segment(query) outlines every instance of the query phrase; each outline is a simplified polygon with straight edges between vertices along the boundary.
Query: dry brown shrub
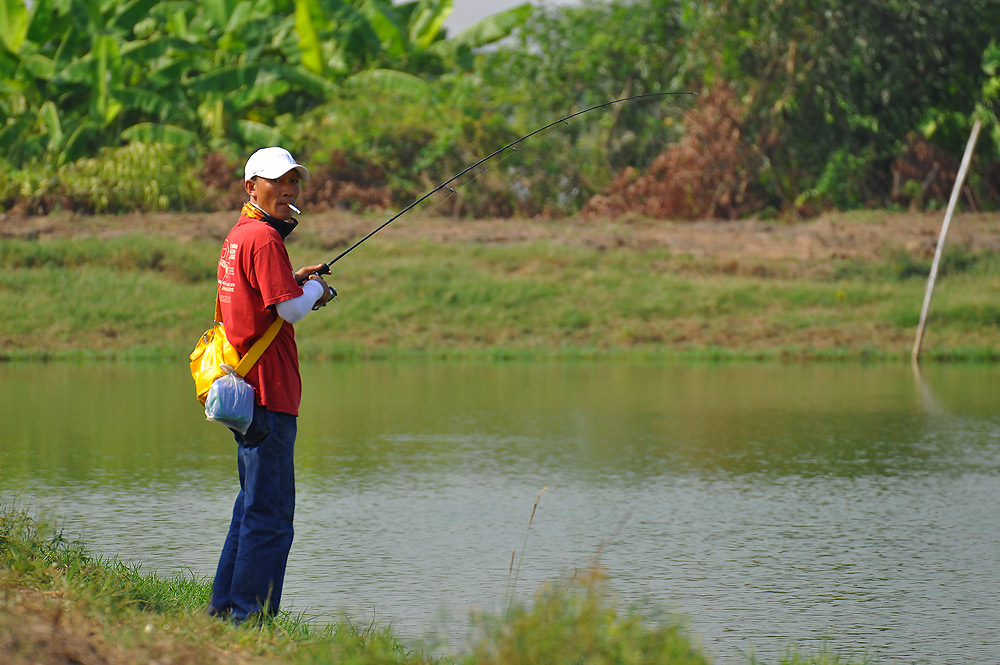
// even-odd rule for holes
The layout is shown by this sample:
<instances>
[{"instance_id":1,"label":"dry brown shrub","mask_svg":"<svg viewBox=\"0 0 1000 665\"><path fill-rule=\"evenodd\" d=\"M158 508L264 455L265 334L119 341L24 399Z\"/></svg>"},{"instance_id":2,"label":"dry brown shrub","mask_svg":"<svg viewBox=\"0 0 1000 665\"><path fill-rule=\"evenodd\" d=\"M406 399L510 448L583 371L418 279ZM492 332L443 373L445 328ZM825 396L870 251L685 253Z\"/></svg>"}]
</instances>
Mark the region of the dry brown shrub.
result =
<instances>
[{"instance_id":1,"label":"dry brown shrub","mask_svg":"<svg viewBox=\"0 0 1000 665\"><path fill-rule=\"evenodd\" d=\"M215 152L209 154L206 158L200 176L212 200L205 202L208 208L218 210L230 210L239 209L247 197L242 178L243 172L242 166L221 153Z\"/></svg>"},{"instance_id":2,"label":"dry brown shrub","mask_svg":"<svg viewBox=\"0 0 1000 665\"><path fill-rule=\"evenodd\" d=\"M330 155L329 163L322 163L309 167L311 179L303 188L299 201L299 206L307 206L312 209L347 208L358 210L383 209L392 206L391 192L384 184L384 175L381 170L370 164L351 164L342 153L335 152ZM208 202L208 207L218 210L237 210L247 198L242 178L243 166L220 153L212 153L207 156L200 176L212 200Z\"/></svg>"},{"instance_id":3,"label":"dry brown shrub","mask_svg":"<svg viewBox=\"0 0 1000 665\"><path fill-rule=\"evenodd\" d=\"M896 203L909 206L910 210L924 210L933 202L942 205L950 199L960 165L961 154L950 154L918 135L912 134L907 137L907 150L893 162L891 169L892 179L891 200ZM974 212L984 209L995 209L1000 201L1000 164L993 158L988 141L980 135L961 194L961 202Z\"/></svg>"},{"instance_id":4,"label":"dry brown shrub","mask_svg":"<svg viewBox=\"0 0 1000 665\"><path fill-rule=\"evenodd\" d=\"M1000 204L1000 162L992 161L987 164L982 178L981 195L984 201L988 202L994 207Z\"/></svg>"},{"instance_id":5,"label":"dry brown shrub","mask_svg":"<svg viewBox=\"0 0 1000 665\"><path fill-rule=\"evenodd\" d=\"M314 209L333 208L347 208L356 210L383 209L390 207L393 202L390 190L386 185L386 177L384 171L373 163L359 163L348 159L346 155L338 150L329 154L329 162L310 168L311 178L309 186L303 188L301 199L302 204Z\"/></svg>"},{"instance_id":6,"label":"dry brown shrub","mask_svg":"<svg viewBox=\"0 0 1000 665\"><path fill-rule=\"evenodd\" d=\"M605 193L591 197L582 212L590 216L616 216L631 212L662 219L738 218L758 208L757 202L749 188L756 167L755 151L746 144L742 107L728 86L722 85L700 98L699 104L685 113L686 136L677 144L672 146L654 160L646 174L639 174L632 166L623 170Z\"/></svg>"},{"instance_id":7,"label":"dry brown shrub","mask_svg":"<svg viewBox=\"0 0 1000 665\"><path fill-rule=\"evenodd\" d=\"M892 186L891 197L894 202L908 204L912 210L921 209L931 200L942 201L950 197L957 175L959 161L919 135L912 135L907 138L908 146L906 152L894 161L892 167Z\"/></svg>"},{"instance_id":8,"label":"dry brown shrub","mask_svg":"<svg viewBox=\"0 0 1000 665\"><path fill-rule=\"evenodd\" d=\"M63 194L43 193L39 195L21 198L13 201L8 207L7 214L13 217L23 217L37 215L46 215L56 210L62 210L68 212L91 212L86 210L70 197Z\"/></svg>"}]
</instances>

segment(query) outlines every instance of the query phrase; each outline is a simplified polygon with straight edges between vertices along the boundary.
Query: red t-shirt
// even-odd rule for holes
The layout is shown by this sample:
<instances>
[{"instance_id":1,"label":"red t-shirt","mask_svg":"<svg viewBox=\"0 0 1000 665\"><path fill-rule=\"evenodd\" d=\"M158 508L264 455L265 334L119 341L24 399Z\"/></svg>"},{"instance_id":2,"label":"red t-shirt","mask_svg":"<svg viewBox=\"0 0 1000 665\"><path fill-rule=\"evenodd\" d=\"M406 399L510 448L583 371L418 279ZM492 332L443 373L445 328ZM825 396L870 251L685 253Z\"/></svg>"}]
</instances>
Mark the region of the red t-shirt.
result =
<instances>
[{"instance_id":1,"label":"red t-shirt","mask_svg":"<svg viewBox=\"0 0 1000 665\"><path fill-rule=\"evenodd\" d=\"M228 339L241 354L245 354L276 318L275 304L298 297L304 293L295 278L284 242L278 231L265 222L241 216L225 240L218 265L218 281L222 318ZM260 358L243 378L255 388L256 402L271 410L297 415L301 398L301 381L293 325L286 322Z\"/></svg>"}]
</instances>

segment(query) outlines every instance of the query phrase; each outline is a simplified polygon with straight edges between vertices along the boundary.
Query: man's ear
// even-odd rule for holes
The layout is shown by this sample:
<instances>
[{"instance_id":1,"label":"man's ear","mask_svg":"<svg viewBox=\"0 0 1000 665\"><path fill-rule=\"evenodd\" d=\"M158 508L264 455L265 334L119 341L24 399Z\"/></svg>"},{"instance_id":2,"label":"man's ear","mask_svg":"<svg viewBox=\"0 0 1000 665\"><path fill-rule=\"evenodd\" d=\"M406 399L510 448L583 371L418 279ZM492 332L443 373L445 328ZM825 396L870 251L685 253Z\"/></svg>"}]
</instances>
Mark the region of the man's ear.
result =
<instances>
[{"instance_id":1,"label":"man's ear","mask_svg":"<svg viewBox=\"0 0 1000 665\"><path fill-rule=\"evenodd\" d=\"M256 199L255 193L256 189L256 181L252 180L245 180L244 182L245 188L251 200L255 201Z\"/></svg>"}]
</instances>

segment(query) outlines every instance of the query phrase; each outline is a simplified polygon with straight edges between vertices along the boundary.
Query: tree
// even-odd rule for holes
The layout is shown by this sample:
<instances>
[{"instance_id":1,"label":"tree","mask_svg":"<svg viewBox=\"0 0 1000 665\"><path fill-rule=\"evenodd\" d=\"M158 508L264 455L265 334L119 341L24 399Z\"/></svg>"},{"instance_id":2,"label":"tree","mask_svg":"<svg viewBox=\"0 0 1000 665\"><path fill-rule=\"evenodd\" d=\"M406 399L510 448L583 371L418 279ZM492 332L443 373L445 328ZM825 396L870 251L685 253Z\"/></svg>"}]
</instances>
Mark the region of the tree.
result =
<instances>
[{"instance_id":1,"label":"tree","mask_svg":"<svg viewBox=\"0 0 1000 665\"><path fill-rule=\"evenodd\" d=\"M528 131L572 112L618 98L655 92L686 90L684 65L688 31L683 21L684 0L584 0L578 5L563 6L539 12L517 33L513 43L484 54L477 70L488 84L492 103L510 118L520 130ZM507 176L516 180L521 190L533 192L531 198L545 203L551 212L572 212L610 181L612 171L632 165L645 167L670 143L680 137L680 117L688 102L683 98L663 98L656 102L616 105L603 115L596 113L532 141L537 149L526 151L519 167L511 167ZM524 212L541 212L530 207Z\"/></svg>"},{"instance_id":2,"label":"tree","mask_svg":"<svg viewBox=\"0 0 1000 665\"><path fill-rule=\"evenodd\" d=\"M1000 0L928 0L917 3L900 0L875 0L859 3L836 0L715 0L690 8L702 63L709 76L732 82L746 111L746 148L759 151L766 167L759 182L774 205L788 207L808 201L845 207L885 201L891 188L890 165L906 146L907 136L918 129L932 111L971 113L985 76L979 64L1000 20Z\"/></svg>"}]
</instances>

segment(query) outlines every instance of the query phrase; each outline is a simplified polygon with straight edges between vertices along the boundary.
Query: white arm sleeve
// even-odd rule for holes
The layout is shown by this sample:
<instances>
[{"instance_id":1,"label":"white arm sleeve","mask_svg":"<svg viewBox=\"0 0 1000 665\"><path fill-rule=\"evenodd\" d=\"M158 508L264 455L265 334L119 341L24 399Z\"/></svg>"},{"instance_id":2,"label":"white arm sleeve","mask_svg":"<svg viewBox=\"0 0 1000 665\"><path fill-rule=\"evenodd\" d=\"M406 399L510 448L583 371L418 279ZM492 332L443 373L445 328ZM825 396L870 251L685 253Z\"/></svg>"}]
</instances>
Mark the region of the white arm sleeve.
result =
<instances>
[{"instance_id":1,"label":"white arm sleeve","mask_svg":"<svg viewBox=\"0 0 1000 665\"><path fill-rule=\"evenodd\" d=\"M325 294L322 284L315 280L307 280L303 285L303 295L296 298L277 303L275 307L278 315L283 319L293 324L304 318L311 310L312 306Z\"/></svg>"}]
</instances>

